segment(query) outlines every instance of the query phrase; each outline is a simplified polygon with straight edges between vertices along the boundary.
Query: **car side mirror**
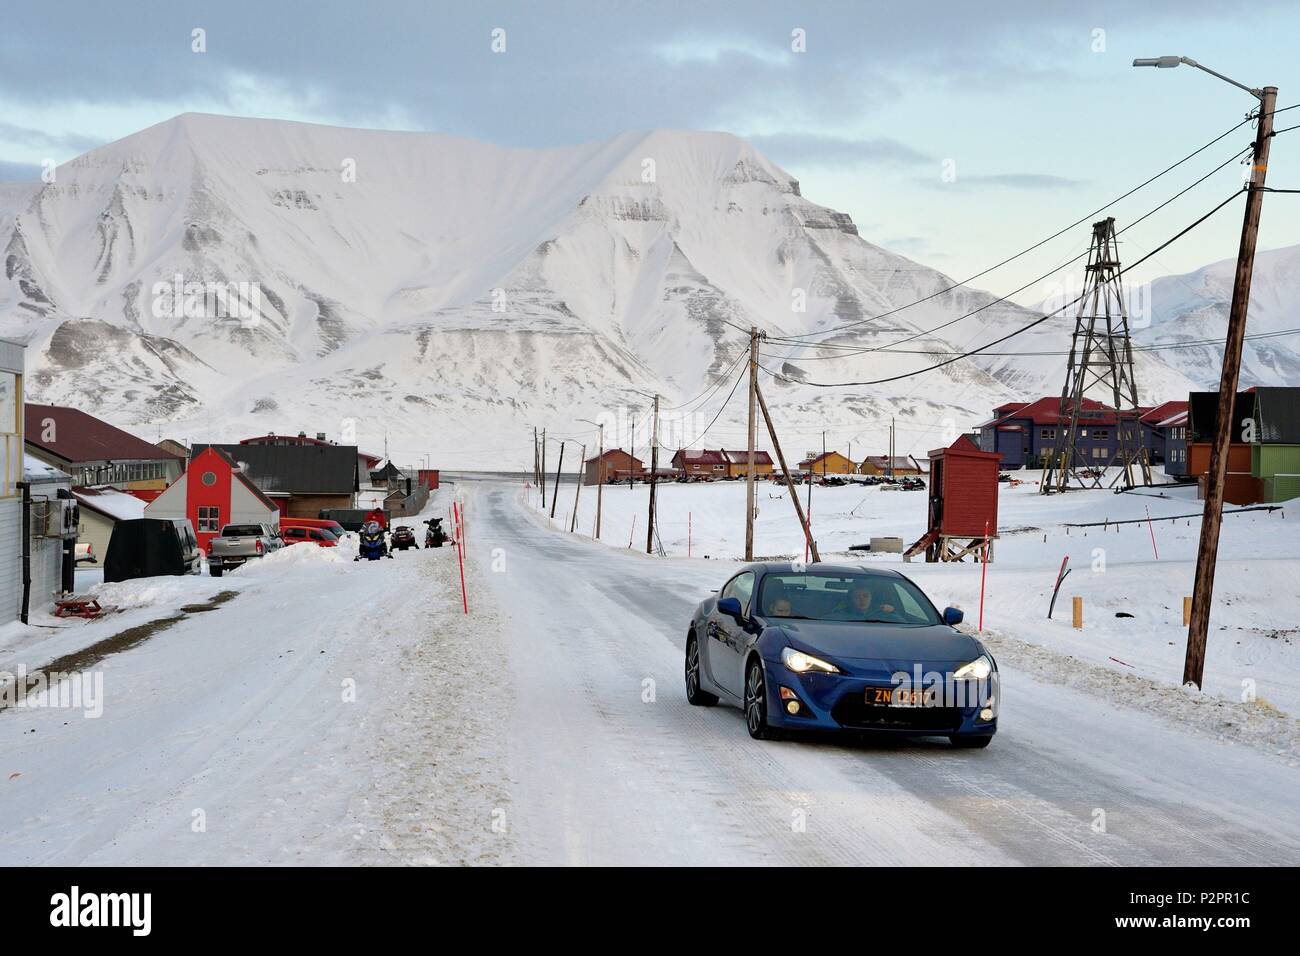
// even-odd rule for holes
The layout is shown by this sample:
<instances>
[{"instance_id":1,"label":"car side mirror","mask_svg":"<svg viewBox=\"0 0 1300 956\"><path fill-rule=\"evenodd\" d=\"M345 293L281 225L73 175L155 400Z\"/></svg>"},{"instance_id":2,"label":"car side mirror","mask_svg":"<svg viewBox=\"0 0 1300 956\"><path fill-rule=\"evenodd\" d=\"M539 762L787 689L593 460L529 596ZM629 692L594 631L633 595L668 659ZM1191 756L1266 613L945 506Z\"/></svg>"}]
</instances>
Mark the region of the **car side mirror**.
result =
<instances>
[{"instance_id":1,"label":"car side mirror","mask_svg":"<svg viewBox=\"0 0 1300 956\"><path fill-rule=\"evenodd\" d=\"M740 619L742 615L742 607L740 601L734 597L725 597L718 600L717 605L718 612L734 617L733 618Z\"/></svg>"},{"instance_id":2,"label":"car side mirror","mask_svg":"<svg viewBox=\"0 0 1300 956\"><path fill-rule=\"evenodd\" d=\"M964 612L960 609L953 607L947 607L943 613L943 618L945 623L951 626L955 626L964 620Z\"/></svg>"}]
</instances>

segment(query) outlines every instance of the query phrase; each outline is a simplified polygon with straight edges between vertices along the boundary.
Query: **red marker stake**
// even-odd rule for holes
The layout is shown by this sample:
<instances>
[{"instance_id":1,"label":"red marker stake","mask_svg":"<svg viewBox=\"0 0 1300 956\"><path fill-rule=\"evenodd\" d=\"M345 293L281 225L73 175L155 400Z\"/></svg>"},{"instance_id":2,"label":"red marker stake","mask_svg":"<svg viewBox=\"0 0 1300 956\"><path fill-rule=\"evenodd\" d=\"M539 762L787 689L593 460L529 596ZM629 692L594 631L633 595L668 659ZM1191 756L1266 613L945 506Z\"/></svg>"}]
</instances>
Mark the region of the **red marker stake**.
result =
<instances>
[{"instance_id":1,"label":"red marker stake","mask_svg":"<svg viewBox=\"0 0 1300 956\"><path fill-rule=\"evenodd\" d=\"M692 513L688 511L688 558L691 557L691 547L692 525Z\"/></svg>"},{"instance_id":2,"label":"red marker stake","mask_svg":"<svg viewBox=\"0 0 1300 956\"><path fill-rule=\"evenodd\" d=\"M1153 523L1149 511L1149 505L1146 510L1153 549L1157 562L1159 559L1158 550L1154 534Z\"/></svg>"},{"instance_id":3,"label":"red marker stake","mask_svg":"<svg viewBox=\"0 0 1300 956\"><path fill-rule=\"evenodd\" d=\"M467 593L464 574L463 563L463 549L461 537L458 530L457 543L458 562L462 589L463 609L465 614L468 615L468 610ZM459 507L455 510L459 515Z\"/></svg>"}]
</instances>

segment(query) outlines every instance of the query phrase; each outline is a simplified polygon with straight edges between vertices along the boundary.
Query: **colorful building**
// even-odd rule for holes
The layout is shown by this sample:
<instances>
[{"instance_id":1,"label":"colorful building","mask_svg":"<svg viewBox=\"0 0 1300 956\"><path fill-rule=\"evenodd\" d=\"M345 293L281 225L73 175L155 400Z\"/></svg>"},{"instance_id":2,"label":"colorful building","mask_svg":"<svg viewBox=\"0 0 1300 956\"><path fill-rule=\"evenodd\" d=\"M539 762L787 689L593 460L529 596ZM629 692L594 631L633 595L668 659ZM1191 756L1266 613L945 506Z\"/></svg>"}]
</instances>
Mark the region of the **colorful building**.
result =
<instances>
[{"instance_id":1,"label":"colorful building","mask_svg":"<svg viewBox=\"0 0 1300 956\"><path fill-rule=\"evenodd\" d=\"M211 540L226 524L263 524L279 528L281 509L244 474L231 456L218 446L206 446L194 453L187 471L157 498L145 506L143 516L148 518L189 519L202 550L207 551Z\"/></svg>"}]
</instances>

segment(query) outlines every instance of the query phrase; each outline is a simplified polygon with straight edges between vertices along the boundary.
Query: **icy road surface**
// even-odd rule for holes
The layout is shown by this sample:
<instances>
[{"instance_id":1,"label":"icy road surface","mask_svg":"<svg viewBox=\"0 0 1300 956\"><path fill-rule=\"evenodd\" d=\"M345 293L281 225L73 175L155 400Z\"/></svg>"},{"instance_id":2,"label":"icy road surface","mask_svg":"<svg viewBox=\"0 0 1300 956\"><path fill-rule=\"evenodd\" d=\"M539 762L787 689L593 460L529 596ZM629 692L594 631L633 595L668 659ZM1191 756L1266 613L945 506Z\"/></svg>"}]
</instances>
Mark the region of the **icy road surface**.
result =
<instances>
[{"instance_id":1,"label":"icy road surface","mask_svg":"<svg viewBox=\"0 0 1300 956\"><path fill-rule=\"evenodd\" d=\"M536 863L652 864L1184 864L1295 864L1300 862L1300 771L1274 756L1183 732L1171 722L1002 666L1004 704L999 733L988 750L963 753L939 739L881 744L752 741L736 708L691 708L684 699L681 674L686 625L694 605L729 576L731 563L655 558L551 530L521 502L519 489L485 485L470 494L469 545L511 624L505 638L517 702L508 738L514 784L511 833L521 860Z\"/></svg>"}]
</instances>

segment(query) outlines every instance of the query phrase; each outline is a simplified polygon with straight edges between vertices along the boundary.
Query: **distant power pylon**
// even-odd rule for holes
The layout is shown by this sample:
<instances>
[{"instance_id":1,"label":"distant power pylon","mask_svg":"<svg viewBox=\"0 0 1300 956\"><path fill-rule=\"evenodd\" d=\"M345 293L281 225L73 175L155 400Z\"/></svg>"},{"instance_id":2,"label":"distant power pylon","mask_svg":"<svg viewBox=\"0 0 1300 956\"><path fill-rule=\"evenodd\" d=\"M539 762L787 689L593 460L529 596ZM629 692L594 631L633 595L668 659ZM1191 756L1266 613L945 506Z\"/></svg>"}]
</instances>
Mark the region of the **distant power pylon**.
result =
<instances>
[{"instance_id":1,"label":"distant power pylon","mask_svg":"<svg viewBox=\"0 0 1300 956\"><path fill-rule=\"evenodd\" d=\"M1113 217L1094 224L1084 289L1080 299L1065 383L1061 397L1055 445L1046 464L1040 490L1044 494L1066 490L1071 486L1100 488L1107 468L1119 464L1120 470L1110 484L1132 489L1136 484L1151 485L1151 473L1139 422L1138 399L1129 329ZM1110 408L1085 406L1089 391L1105 393L1116 413L1114 451L1109 455L1085 454L1085 450L1099 448L1096 439L1098 424L1109 429ZM1134 481L1134 469L1139 473L1139 481Z\"/></svg>"}]
</instances>

